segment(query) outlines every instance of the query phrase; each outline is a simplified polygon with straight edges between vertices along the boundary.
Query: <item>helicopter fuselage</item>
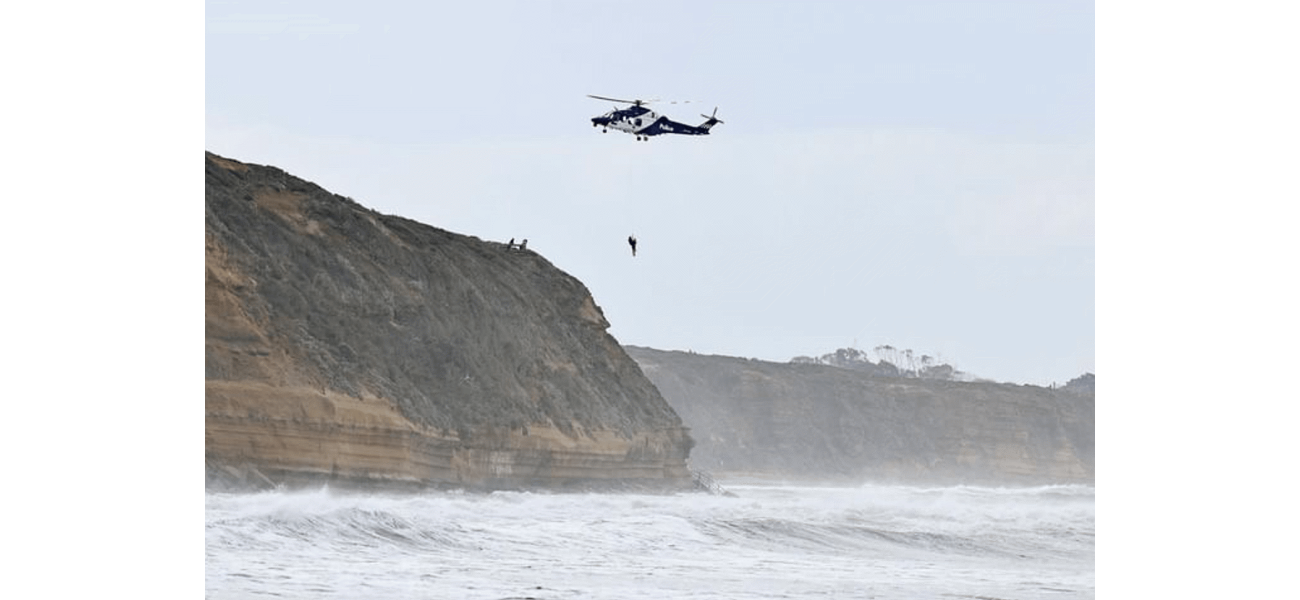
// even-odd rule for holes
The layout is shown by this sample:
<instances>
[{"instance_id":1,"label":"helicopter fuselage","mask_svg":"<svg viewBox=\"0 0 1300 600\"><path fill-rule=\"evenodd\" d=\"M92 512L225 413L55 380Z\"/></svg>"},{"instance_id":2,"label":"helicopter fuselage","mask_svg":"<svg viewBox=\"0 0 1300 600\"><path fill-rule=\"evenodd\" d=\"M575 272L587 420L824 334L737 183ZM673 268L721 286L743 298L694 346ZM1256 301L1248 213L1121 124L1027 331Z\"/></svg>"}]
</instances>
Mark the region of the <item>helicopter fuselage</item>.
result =
<instances>
[{"instance_id":1,"label":"helicopter fuselage","mask_svg":"<svg viewBox=\"0 0 1300 600\"><path fill-rule=\"evenodd\" d=\"M625 109L617 109L600 116L592 118L593 126L599 126L633 134L645 129L661 117L658 114L642 106L633 106Z\"/></svg>"},{"instance_id":2,"label":"helicopter fuselage","mask_svg":"<svg viewBox=\"0 0 1300 600\"><path fill-rule=\"evenodd\" d=\"M708 122L701 126L694 126L673 121L643 106L636 105L623 109L617 109L591 119L593 126L599 126L606 129L612 129L635 135L640 139L667 133L687 135L708 135L713 122Z\"/></svg>"}]
</instances>

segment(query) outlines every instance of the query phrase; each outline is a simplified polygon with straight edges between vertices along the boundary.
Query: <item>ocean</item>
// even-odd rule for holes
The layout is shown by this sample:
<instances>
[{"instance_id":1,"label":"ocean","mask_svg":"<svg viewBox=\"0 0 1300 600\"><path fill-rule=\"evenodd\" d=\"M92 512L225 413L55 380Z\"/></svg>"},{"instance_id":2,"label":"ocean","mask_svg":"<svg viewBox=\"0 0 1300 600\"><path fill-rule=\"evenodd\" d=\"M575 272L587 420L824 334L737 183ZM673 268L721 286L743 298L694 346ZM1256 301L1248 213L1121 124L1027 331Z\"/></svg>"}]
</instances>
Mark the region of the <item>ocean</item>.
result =
<instances>
[{"instance_id":1,"label":"ocean","mask_svg":"<svg viewBox=\"0 0 1300 600\"><path fill-rule=\"evenodd\" d=\"M1095 597L1095 534L1094 487L1058 486L1019 488L894 486L819 487L722 482L734 496L695 494L666 495L436 492L417 495L368 495L328 490L206 495L205 580L206 598L509 599L758 599L851 598L904 599L1078 599Z\"/></svg>"}]
</instances>

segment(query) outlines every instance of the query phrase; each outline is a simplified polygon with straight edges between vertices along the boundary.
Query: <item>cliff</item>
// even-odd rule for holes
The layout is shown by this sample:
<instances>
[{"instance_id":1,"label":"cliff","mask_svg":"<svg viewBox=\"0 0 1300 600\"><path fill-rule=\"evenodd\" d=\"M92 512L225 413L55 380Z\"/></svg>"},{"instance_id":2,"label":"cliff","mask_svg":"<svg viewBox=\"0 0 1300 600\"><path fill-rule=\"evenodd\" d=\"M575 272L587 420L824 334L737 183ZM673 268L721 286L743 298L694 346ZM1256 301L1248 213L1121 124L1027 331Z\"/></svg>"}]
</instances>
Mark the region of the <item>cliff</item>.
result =
<instances>
[{"instance_id":1,"label":"cliff","mask_svg":"<svg viewBox=\"0 0 1300 600\"><path fill-rule=\"evenodd\" d=\"M884 481L904 483L1022 485L1094 482L1094 396L1090 385L1056 390L1034 386L883 377L860 371L815 364L779 363L629 347L625 348L691 429L697 444L691 455L692 465L720 476L760 476L795 480Z\"/></svg>"},{"instance_id":2,"label":"cliff","mask_svg":"<svg viewBox=\"0 0 1300 600\"><path fill-rule=\"evenodd\" d=\"M533 251L513 249L370 210L273 167L246 164L206 153L205 324L206 465L208 489L329 483L337 486L408 487L450 486L476 488L637 486L676 489L691 485L686 460L692 441L678 416L607 331L609 324L585 287Z\"/></svg>"}]
</instances>

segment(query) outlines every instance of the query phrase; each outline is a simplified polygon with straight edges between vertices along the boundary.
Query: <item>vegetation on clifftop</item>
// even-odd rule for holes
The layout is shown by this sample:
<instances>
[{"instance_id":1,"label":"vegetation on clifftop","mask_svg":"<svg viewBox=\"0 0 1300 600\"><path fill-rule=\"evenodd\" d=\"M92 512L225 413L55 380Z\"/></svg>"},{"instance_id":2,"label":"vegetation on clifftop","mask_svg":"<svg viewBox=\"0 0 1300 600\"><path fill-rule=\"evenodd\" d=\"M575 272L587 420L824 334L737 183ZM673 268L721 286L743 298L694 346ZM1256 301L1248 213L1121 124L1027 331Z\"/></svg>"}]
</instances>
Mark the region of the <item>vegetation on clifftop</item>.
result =
<instances>
[{"instance_id":1,"label":"vegetation on clifftop","mask_svg":"<svg viewBox=\"0 0 1300 600\"><path fill-rule=\"evenodd\" d=\"M793 358L790 362L794 364L820 364L855 370L875 376L960 381L972 381L973 377L932 356L915 352L911 349L901 349L888 345L880 345L872 349L879 362L873 362L865 351L854 348L844 348L816 357L801 356Z\"/></svg>"}]
</instances>

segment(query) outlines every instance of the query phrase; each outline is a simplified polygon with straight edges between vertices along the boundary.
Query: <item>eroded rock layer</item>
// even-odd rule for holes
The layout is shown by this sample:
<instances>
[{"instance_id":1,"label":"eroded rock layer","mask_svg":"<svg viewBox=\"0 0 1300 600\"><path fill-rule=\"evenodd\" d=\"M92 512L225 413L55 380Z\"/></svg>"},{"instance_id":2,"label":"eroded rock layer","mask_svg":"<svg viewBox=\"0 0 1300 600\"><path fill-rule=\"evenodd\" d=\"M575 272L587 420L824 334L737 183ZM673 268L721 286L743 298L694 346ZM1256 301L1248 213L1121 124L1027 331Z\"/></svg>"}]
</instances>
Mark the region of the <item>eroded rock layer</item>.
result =
<instances>
[{"instance_id":1,"label":"eroded rock layer","mask_svg":"<svg viewBox=\"0 0 1300 600\"><path fill-rule=\"evenodd\" d=\"M630 486L672 489L691 486L685 461L692 442L677 415L607 331L609 324L585 287L534 252L444 231L400 217L382 215L272 167L246 164L206 153L205 327L206 456L209 489L328 483L340 486L543 488Z\"/></svg>"},{"instance_id":2,"label":"eroded rock layer","mask_svg":"<svg viewBox=\"0 0 1300 600\"><path fill-rule=\"evenodd\" d=\"M755 476L791 479L1030 485L1039 484L1094 483L1094 395L1091 388L1079 391L997 383L924 380L886 377L826 365L774 363L747 359L628 347L628 351L691 429L697 444L691 455L692 466L724 476Z\"/></svg>"}]
</instances>

